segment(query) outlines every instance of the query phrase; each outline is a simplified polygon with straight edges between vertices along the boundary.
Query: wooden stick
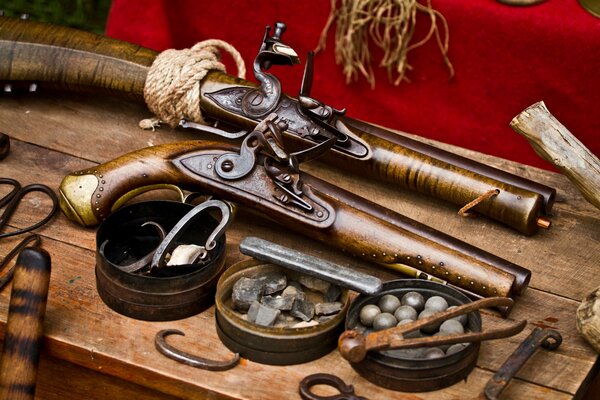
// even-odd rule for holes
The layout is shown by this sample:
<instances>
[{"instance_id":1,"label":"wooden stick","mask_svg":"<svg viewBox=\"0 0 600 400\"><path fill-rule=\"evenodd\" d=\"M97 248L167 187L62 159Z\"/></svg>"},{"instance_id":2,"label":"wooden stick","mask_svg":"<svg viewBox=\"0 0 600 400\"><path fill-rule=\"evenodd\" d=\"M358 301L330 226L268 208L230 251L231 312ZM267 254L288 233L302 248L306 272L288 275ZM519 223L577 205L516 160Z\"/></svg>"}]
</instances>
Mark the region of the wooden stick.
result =
<instances>
[{"instance_id":1,"label":"wooden stick","mask_svg":"<svg viewBox=\"0 0 600 400\"><path fill-rule=\"evenodd\" d=\"M528 140L538 155L553 164L575 184L586 200L600 209L600 160L593 154L563 125L550 113L542 101L530 106L514 118L510 124L511 128Z\"/></svg>"}]
</instances>

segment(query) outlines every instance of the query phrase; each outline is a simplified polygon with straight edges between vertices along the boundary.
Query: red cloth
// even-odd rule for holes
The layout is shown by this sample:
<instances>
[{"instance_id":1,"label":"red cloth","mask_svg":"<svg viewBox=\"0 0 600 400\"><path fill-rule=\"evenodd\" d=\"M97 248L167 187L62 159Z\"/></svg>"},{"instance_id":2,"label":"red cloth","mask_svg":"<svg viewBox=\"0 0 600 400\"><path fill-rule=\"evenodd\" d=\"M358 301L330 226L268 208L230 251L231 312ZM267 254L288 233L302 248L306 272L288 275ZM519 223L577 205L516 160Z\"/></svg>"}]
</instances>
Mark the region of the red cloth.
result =
<instances>
[{"instance_id":1,"label":"red cloth","mask_svg":"<svg viewBox=\"0 0 600 400\"><path fill-rule=\"evenodd\" d=\"M413 70L407 73L411 81L394 86L388 81L385 71L376 66L376 89L372 90L364 79L348 85L334 59L334 30L330 31L326 50L316 56L312 96L337 108L346 107L350 116L415 134L543 168L553 168L536 155L525 139L514 132L508 125L512 118L529 105L543 99L550 111L594 153L600 155L600 20L584 11L576 0L554 0L530 7L511 7L492 0L476 1L434 0L432 5L446 17L450 30L450 58L457 73L451 81L434 40L408 54ZM302 56L315 47L330 10L329 2L322 0L248 2L243 0L213 1L180 0L176 1L157 0L147 1L114 0L107 25L107 35L157 50L188 47L203 39L218 38L231 43L241 52L249 68L261 42L266 25L282 20L289 27L283 39ZM296 94L299 88L303 67L279 67L276 71L287 93ZM419 18L416 38L422 37L428 28L427 18ZM227 70L233 74L236 70L231 63Z\"/></svg>"}]
</instances>

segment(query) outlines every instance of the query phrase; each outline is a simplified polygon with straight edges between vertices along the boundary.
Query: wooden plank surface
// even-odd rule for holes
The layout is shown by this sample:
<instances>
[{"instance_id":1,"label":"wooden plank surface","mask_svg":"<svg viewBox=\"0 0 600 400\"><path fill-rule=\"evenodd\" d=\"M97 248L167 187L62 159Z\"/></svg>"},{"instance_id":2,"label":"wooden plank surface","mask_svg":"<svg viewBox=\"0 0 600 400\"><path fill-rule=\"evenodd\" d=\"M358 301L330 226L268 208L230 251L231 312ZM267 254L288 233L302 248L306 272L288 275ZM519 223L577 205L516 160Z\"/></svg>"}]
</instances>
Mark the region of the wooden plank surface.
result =
<instances>
[{"instance_id":1,"label":"wooden plank surface","mask_svg":"<svg viewBox=\"0 0 600 400\"><path fill-rule=\"evenodd\" d=\"M563 176L460 149L460 153L559 188L552 229L527 238L509 229L483 219L460 219L452 205L361 178L349 179L336 171L317 163L307 165L306 170L327 180L334 180L345 188L532 270L530 289L518 300L510 320L528 319L528 328L518 336L483 344L476 368L466 381L440 391L409 395L410 399L476 398L493 373L534 326L552 326L560 331L565 341L556 352L541 351L532 358L507 390L504 398L570 398L576 395L595 364L597 356L576 331L574 312L581 299L598 284L597 267L600 260L600 215ZM162 328L178 328L187 333L187 337L173 337L172 342L195 353L225 358L229 352L218 340L214 326L214 307L196 316L179 321L160 323L139 321L124 317L108 309L96 294L94 272L95 230L78 227L60 215L41 231L44 247L52 254L53 268L46 320L46 352L49 356L170 395L191 398L207 396L242 398L297 398L297 384L307 374L332 371L355 387L357 392L370 398L405 398L401 394L377 387L356 374L336 351L318 360L298 366L274 367L246 361L233 370L218 373L194 369L164 358L154 350L153 335ZM138 120L148 115L142 106L118 100L81 95L45 95L0 98L0 130L13 138L10 156L0 163L0 176L18 179L24 184L36 182L57 188L64 175L148 145L197 138L195 133L165 129L145 132L137 128ZM326 248L292 234L272 222L241 214L228 234L228 265L243 258L236 249L240 240L250 234L312 248L327 254ZM20 227L40 218L46 211L47 201L34 193L27 197L10 226ZM10 289L0 291L0 331L4 330ZM397 275L360 263L359 268L390 280ZM490 313L484 313L484 328L490 328L507 322ZM4 256L18 240L7 239L0 242L0 256ZM50 382L41 379L40 383L45 389Z\"/></svg>"}]
</instances>

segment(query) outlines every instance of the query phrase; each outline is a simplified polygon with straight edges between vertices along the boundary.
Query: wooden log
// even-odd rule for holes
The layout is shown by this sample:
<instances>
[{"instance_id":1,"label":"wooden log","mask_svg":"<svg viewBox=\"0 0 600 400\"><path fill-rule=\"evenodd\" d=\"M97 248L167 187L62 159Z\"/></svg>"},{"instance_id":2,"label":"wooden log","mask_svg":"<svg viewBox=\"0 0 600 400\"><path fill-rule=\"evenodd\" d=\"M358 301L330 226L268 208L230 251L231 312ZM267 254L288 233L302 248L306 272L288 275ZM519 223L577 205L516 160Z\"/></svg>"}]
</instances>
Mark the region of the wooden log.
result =
<instances>
[{"instance_id":1,"label":"wooden log","mask_svg":"<svg viewBox=\"0 0 600 400\"><path fill-rule=\"evenodd\" d=\"M530 106L514 118L510 124L511 128L528 140L538 155L554 165L576 185L586 200L600 209L600 160L593 154L563 125L550 113L542 101Z\"/></svg>"}]
</instances>

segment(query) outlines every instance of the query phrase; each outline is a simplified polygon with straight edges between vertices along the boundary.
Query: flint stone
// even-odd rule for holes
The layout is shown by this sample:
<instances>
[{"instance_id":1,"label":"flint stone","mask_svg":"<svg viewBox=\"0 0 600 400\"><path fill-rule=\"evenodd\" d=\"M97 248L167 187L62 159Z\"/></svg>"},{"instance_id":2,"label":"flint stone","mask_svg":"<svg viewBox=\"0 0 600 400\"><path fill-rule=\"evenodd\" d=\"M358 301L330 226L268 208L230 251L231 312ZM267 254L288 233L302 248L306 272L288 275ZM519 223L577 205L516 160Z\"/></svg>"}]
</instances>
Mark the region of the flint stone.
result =
<instances>
[{"instance_id":1,"label":"flint stone","mask_svg":"<svg viewBox=\"0 0 600 400\"><path fill-rule=\"evenodd\" d=\"M319 322L315 321L316 320L312 320L308 322L306 321L302 321L292 326L292 328L301 328L314 326L319 325Z\"/></svg>"},{"instance_id":2,"label":"flint stone","mask_svg":"<svg viewBox=\"0 0 600 400\"><path fill-rule=\"evenodd\" d=\"M282 297L291 297L292 301L297 299L301 300L305 300L306 298L306 294L301 290L300 285L297 286L289 284L288 285L283 291L281 294Z\"/></svg>"},{"instance_id":3,"label":"flint stone","mask_svg":"<svg viewBox=\"0 0 600 400\"><path fill-rule=\"evenodd\" d=\"M233 286L232 293L232 301L233 307L241 311L247 311L253 302L259 300L263 292L263 284L260 279L253 279L245 277L241 277Z\"/></svg>"},{"instance_id":4,"label":"flint stone","mask_svg":"<svg viewBox=\"0 0 600 400\"><path fill-rule=\"evenodd\" d=\"M301 284L298 281L294 280L288 280L288 282L287 284L289 288L290 286L296 288L299 292L303 292L303 288Z\"/></svg>"},{"instance_id":5,"label":"flint stone","mask_svg":"<svg viewBox=\"0 0 600 400\"><path fill-rule=\"evenodd\" d=\"M302 319L304 321L308 321L312 319L315 313L315 307L313 303L307 300L295 300L289 315Z\"/></svg>"},{"instance_id":6,"label":"flint stone","mask_svg":"<svg viewBox=\"0 0 600 400\"><path fill-rule=\"evenodd\" d=\"M341 290L339 286L335 285L330 285L327 291L325 292L324 297L324 301L328 303L334 302L337 301L341 294Z\"/></svg>"},{"instance_id":7,"label":"flint stone","mask_svg":"<svg viewBox=\"0 0 600 400\"><path fill-rule=\"evenodd\" d=\"M287 278L285 274L278 272L270 272L260 276L258 279L263 283L263 294L268 295L275 293L284 289L287 285Z\"/></svg>"},{"instance_id":8,"label":"flint stone","mask_svg":"<svg viewBox=\"0 0 600 400\"><path fill-rule=\"evenodd\" d=\"M280 310L291 310L294 302L294 297L286 296L262 296L261 303L269 307Z\"/></svg>"},{"instance_id":9,"label":"flint stone","mask_svg":"<svg viewBox=\"0 0 600 400\"><path fill-rule=\"evenodd\" d=\"M280 311L264 305L260 303L256 317L255 322L257 325L264 326L272 326L279 315Z\"/></svg>"},{"instance_id":10,"label":"flint stone","mask_svg":"<svg viewBox=\"0 0 600 400\"><path fill-rule=\"evenodd\" d=\"M292 325L298 322L297 318L295 318L287 313L281 313L278 317L276 323L280 322L287 325Z\"/></svg>"},{"instance_id":11,"label":"flint stone","mask_svg":"<svg viewBox=\"0 0 600 400\"><path fill-rule=\"evenodd\" d=\"M257 301L253 301L248 310L247 314L244 314L247 316L247 320L254 323L256 320L257 315L260 307L260 303Z\"/></svg>"},{"instance_id":12,"label":"flint stone","mask_svg":"<svg viewBox=\"0 0 600 400\"><path fill-rule=\"evenodd\" d=\"M315 314L318 315L329 315L337 313L342 310L342 303L340 302L334 302L330 303L319 303L315 305Z\"/></svg>"},{"instance_id":13,"label":"flint stone","mask_svg":"<svg viewBox=\"0 0 600 400\"><path fill-rule=\"evenodd\" d=\"M331 285L329 282L310 276L306 275L301 275L299 278L299 282L304 286L309 289L322 293L326 293Z\"/></svg>"}]
</instances>

